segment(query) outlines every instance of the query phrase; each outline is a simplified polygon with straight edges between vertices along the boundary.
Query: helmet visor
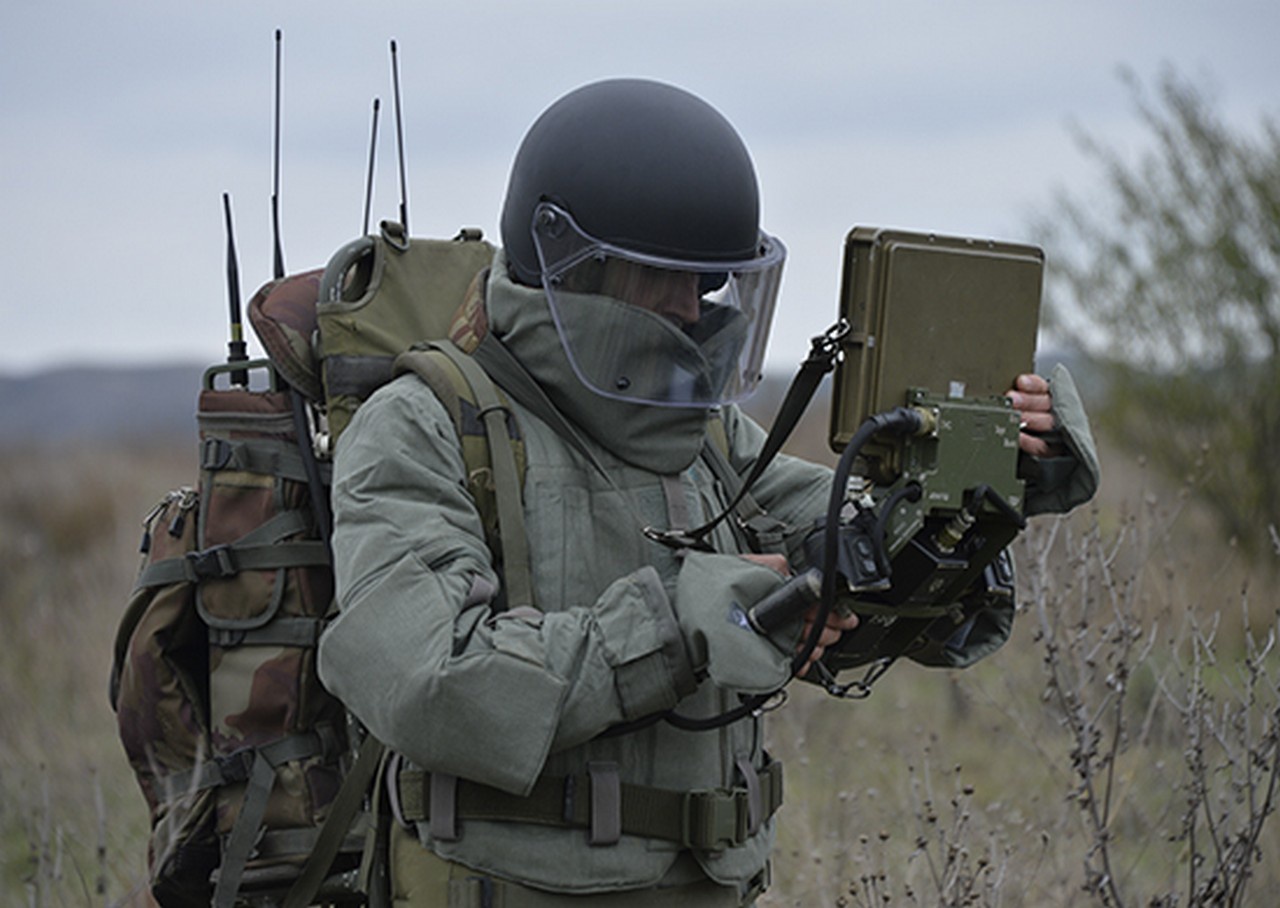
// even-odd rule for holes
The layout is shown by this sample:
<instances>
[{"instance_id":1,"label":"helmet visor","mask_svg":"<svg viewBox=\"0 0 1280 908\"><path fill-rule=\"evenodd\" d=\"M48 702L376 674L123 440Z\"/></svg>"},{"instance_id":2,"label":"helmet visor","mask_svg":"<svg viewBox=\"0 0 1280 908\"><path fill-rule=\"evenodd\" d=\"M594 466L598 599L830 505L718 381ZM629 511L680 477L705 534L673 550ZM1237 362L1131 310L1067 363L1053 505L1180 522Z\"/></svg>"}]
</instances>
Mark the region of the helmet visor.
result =
<instances>
[{"instance_id":1,"label":"helmet visor","mask_svg":"<svg viewBox=\"0 0 1280 908\"><path fill-rule=\"evenodd\" d=\"M755 257L734 261L690 261L634 252L586 235L563 209L545 202L536 207L532 229L546 295L561 343L577 378L594 392L609 398L660 406L706 407L743 399L758 386L786 253L781 242L762 233Z\"/></svg>"}]
</instances>

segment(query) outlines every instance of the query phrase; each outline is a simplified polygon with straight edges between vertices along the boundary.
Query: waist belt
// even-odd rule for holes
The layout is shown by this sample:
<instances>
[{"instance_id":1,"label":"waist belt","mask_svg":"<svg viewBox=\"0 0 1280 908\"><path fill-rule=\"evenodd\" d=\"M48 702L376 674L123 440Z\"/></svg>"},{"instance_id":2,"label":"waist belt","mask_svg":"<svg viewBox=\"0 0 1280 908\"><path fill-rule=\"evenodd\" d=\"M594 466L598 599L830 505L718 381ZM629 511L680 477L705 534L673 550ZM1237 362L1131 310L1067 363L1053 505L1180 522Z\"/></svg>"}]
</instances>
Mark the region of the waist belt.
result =
<instances>
[{"instance_id":1,"label":"waist belt","mask_svg":"<svg viewBox=\"0 0 1280 908\"><path fill-rule=\"evenodd\" d=\"M782 801L782 764L773 760L758 771L741 759L738 766L747 784L740 788L700 790L683 792L619 782L616 763L590 763L587 773L562 777L542 776L529 795L524 797L452 776L409 768L399 770L396 786L402 820L429 823L432 837L446 842L460 838L459 822L467 819L527 823L588 830L590 845L614 845L622 834L667 840L688 848L714 850L741 845L775 812Z\"/></svg>"}]
</instances>

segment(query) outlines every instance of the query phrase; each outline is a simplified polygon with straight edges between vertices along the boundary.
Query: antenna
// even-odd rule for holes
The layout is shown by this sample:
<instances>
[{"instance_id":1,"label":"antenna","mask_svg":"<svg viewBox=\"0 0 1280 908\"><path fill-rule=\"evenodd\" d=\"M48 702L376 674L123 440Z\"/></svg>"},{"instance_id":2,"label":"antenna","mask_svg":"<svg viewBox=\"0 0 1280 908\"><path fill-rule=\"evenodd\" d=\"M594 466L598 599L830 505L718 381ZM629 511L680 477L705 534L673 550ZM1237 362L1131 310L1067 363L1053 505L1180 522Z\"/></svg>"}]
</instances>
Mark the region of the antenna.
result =
<instances>
[{"instance_id":1,"label":"antenna","mask_svg":"<svg viewBox=\"0 0 1280 908\"><path fill-rule=\"evenodd\" d=\"M280 154L281 92L281 56L282 34L281 29L275 29L275 87L274 110L273 167L273 190L271 200L271 211L274 245L274 277L278 279L284 277L285 269L281 241L279 218Z\"/></svg>"},{"instance_id":2,"label":"antenna","mask_svg":"<svg viewBox=\"0 0 1280 908\"><path fill-rule=\"evenodd\" d=\"M223 202L227 239L227 276L230 318L230 339L228 343L228 363L244 362L248 360L242 325L238 263L234 240L230 197L229 193L223 192ZM246 370L241 369L230 372L231 384L248 387L248 374Z\"/></svg>"},{"instance_id":3,"label":"antenna","mask_svg":"<svg viewBox=\"0 0 1280 908\"><path fill-rule=\"evenodd\" d=\"M378 120L380 105L380 100L376 96L373 100L372 115L372 123L369 152L363 225L361 236L367 236L369 232L370 211L375 167Z\"/></svg>"},{"instance_id":4,"label":"antenna","mask_svg":"<svg viewBox=\"0 0 1280 908\"><path fill-rule=\"evenodd\" d=\"M401 197L400 206L400 220L407 238L410 234L408 215L408 200L403 139L401 107L401 94L399 84L399 72L396 43L394 39L390 43L397 138Z\"/></svg>"}]
</instances>

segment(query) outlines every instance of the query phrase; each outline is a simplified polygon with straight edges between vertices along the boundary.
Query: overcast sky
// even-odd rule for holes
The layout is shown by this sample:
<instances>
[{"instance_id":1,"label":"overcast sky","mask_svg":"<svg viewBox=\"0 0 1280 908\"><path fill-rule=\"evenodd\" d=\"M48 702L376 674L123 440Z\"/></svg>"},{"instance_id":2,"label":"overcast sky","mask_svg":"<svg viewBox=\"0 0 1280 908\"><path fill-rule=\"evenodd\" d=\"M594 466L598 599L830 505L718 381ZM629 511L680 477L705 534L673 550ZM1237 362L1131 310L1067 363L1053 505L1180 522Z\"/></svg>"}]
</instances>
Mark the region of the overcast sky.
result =
<instances>
[{"instance_id":1,"label":"overcast sky","mask_svg":"<svg viewBox=\"0 0 1280 908\"><path fill-rule=\"evenodd\" d=\"M244 297L269 278L274 29L284 31L282 223L286 264L291 271L317 267L361 229L372 98L383 98L374 219L396 215L398 186L388 43L399 45L411 224L415 234L446 236L469 224L494 237L510 157L531 121L554 99L584 82L619 75L654 77L686 87L713 103L737 126L753 153L762 189L764 226L791 250L770 358L773 366L792 367L835 316L842 237L856 223L1021 241L1058 188L1080 196L1096 190L1097 171L1074 146L1068 124L1075 121L1108 144L1136 155L1144 138L1116 68L1127 65L1149 86L1166 64L1208 86L1226 121L1248 129L1280 106L1280 2L991 1L987 2L716 0L341 3L329 1L208 3L5 0L0 11L0 314L0 374L19 374L70 363L130 363L216 360L225 355L227 311L221 193L233 195Z\"/></svg>"}]
</instances>

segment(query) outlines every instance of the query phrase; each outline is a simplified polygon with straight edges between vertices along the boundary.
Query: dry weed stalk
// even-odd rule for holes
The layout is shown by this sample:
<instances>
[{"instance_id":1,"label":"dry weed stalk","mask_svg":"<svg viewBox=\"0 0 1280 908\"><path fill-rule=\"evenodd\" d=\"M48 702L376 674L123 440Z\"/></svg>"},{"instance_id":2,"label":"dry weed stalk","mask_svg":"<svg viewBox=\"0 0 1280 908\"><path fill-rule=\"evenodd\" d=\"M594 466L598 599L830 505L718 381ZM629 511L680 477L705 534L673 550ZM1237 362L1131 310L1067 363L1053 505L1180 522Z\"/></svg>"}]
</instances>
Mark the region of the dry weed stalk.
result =
<instances>
[{"instance_id":1,"label":"dry weed stalk","mask_svg":"<svg viewBox=\"0 0 1280 908\"><path fill-rule=\"evenodd\" d=\"M1276 665L1276 626L1258 640L1250 630L1245 599L1243 654L1231 653L1232 645L1219 639L1217 614L1206 622L1202 603L1176 603L1179 578L1165 568L1166 585L1154 595L1183 620L1173 630L1168 657L1154 652L1161 633L1157 616L1145 614L1146 589L1163 536L1130 518L1109 544L1095 525L1078 536L1067 521L1056 521L1041 534L1038 566L1030 573L1031 603L1039 622L1038 636L1048 677L1046 697L1055 706L1068 737L1075 782L1069 795L1079 808L1090 842L1084 857L1085 891L1109 908L1133 904L1243 906L1253 869L1262 856L1259 844L1266 821L1274 813L1280 763L1280 677ZM1124 827L1140 814L1181 815L1177 833L1167 837L1170 853L1159 858L1186 864L1185 890L1133 895L1136 864L1152 859L1142 841L1125 841ZM1172 711L1175 743L1184 757L1180 781L1165 792L1149 790L1129 798L1129 783L1120 784L1117 767L1123 758L1140 773L1161 765L1151 729L1160 711ZM1149 702L1143 704L1133 682L1140 671L1151 677ZM1131 714L1136 706L1146 715L1133 735ZM1166 804L1131 804L1164 796Z\"/></svg>"},{"instance_id":2,"label":"dry weed stalk","mask_svg":"<svg viewBox=\"0 0 1280 908\"><path fill-rule=\"evenodd\" d=\"M992 828L984 832L975 821L975 787L964 780L962 766L956 765L952 771L952 793L941 803L934 789L930 748L926 748L920 767L907 766L916 831L912 850L902 866L893 867L889 844L893 836L888 830L859 836L860 861L867 869L848 884L847 895L837 899L837 906L868 908L890 904L900 895L907 905L946 908L996 908L1001 905L1016 849L1005 840L1004 829Z\"/></svg>"},{"instance_id":3,"label":"dry weed stalk","mask_svg":"<svg viewBox=\"0 0 1280 908\"><path fill-rule=\"evenodd\" d=\"M1161 690L1179 715L1188 735L1185 759L1189 782L1179 838L1187 842L1190 851L1187 890L1193 905L1241 905L1255 864L1263 859L1259 843L1266 821L1274 811L1280 765L1280 678L1269 660L1276 647L1277 628L1273 625L1260 642L1249 629L1247 589L1242 592L1242 609L1245 615L1245 654L1233 671L1224 671L1217 656L1216 625L1207 631L1193 624L1190 664L1178 665L1173 675L1177 686L1161 678Z\"/></svg>"},{"instance_id":4,"label":"dry weed stalk","mask_svg":"<svg viewBox=\"0 0 1280 908\"><path fill-rule=\"evenodd\" d=\"M910 766L918 830L913 857L924 859L933 888L933 897L927 902L919 902L915 893L908 887L905 893L913 904L935 904L944 908L976 905L997 907L1013 850L1000 844L994 832L989 833L984 844L972 824L975 787L963 781L961 765L955 765L953 772L953 791L949 799L950 819L945 823L938 809L927 759L919 772Z\"/></svg>"}]
</instances>

